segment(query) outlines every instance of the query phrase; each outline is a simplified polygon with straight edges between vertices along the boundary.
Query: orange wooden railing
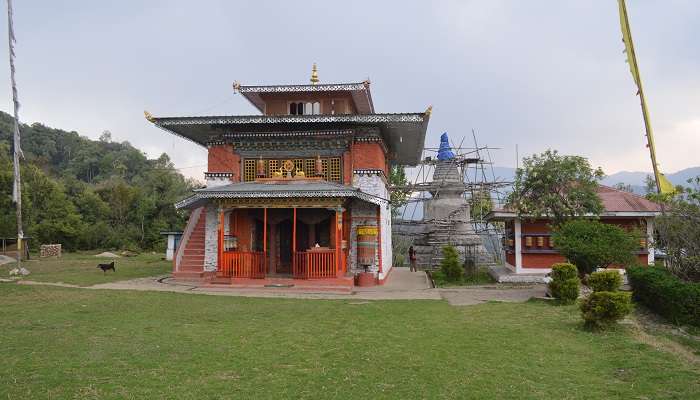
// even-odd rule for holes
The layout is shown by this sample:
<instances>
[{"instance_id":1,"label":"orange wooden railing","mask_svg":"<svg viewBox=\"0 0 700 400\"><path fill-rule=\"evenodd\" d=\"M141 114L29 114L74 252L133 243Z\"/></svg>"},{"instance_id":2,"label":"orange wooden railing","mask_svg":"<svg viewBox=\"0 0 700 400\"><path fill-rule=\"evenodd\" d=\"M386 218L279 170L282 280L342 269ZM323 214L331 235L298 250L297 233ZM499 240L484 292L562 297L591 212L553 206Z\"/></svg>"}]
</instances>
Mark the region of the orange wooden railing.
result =
<instances>
[{"instance_id":1,"label":"orange wooden railing","mask_svg":"<svg viewBox=\"0 0 700 400\"><path fill-rule=\"evenodd\" d=\"M337 276L336 259L336 254L334 250L313 250L315 251L299 252L294 253L293 272L294 278L299 279L334 278Z\"/></svg>"},{"instance_id":2,"label":"orange wooden railing","mask_svg":"<svg viewBox=\"0 0 700 400\"><path fill-rule=\"evenodd\" d=\"M222 261L219 266L218 276L222 277L239 278L265 278L264 252L225 251L222 255Z\"/></svg>"}]
</instances>

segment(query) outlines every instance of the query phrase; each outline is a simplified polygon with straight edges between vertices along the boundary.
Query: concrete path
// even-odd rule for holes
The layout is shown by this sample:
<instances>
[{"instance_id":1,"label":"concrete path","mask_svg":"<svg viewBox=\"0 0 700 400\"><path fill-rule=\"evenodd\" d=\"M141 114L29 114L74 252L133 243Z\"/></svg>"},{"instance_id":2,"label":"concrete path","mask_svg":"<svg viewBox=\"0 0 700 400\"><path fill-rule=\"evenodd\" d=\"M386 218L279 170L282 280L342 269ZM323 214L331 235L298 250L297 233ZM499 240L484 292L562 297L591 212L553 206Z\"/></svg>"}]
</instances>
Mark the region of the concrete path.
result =
<instances>
[{"instance_id":1,"label":"concrete path","mask_svg":"<svg viewBox=\"0 0 700 400\"><path fill-rule=\"evenodd\" d=\"M452 305L458 306L479 304L490 301L523 302L532 297L544 296L544 285L515 286L511 285L490 285L459 288L439 289L431 288L427 277L424 272L411 272L406 268L395 268L385 285L364 288L356 286L354 294L314 293L272 288L260 289L244 289L199 287L195 281L191 283L174 280L168 276L142 278L83 287L85 289L155 291L226 296L273 298L326 299L377 300L446 300ZM18 284L76 287L72 285L50 283L21 280Z\"/></svg>"},{"instance_id":2,"label":"concrete path","mask_svg":"<svg viewBox=\"0 0 700 400\"><path fill-rule=\"evenodd\" d=\"M0 255L0 265L2 265L16 262L16 259L5 255Z\"/></svg>"},{"instance_id":3,"label":"concrete path","mask_svg":"<svg viewBox=\"0 0 700 400\"><path fill-rule=\"evenodd\" d=\"M452 305L457 306L473 305L491 301L504 302L524 302L534 297L545 297L546 286L541 283L536 285L486 285L460 288L438 289L442 297Z\"/></svg>"}]
</instances>

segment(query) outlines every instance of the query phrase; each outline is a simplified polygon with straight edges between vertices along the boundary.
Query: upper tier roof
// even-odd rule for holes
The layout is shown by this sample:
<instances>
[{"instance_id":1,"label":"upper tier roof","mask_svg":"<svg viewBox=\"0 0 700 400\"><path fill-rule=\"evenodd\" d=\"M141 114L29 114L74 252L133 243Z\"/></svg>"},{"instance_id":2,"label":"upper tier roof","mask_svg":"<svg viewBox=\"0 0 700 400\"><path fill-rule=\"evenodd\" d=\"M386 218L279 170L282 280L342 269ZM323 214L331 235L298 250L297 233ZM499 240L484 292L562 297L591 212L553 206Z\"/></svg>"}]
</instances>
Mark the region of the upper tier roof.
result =
<instances>
[{"instance_id":1,"label":"upper tier roof","mask_svg":"<svg viewBox=\"0 0 700 400\"><path fill-rule=\"evenodd\" d=\"M289 93L293 94L335 92L346 92L350 94L355 104L358 114L371 114L375 112L372 100L369 81L362 82L351 83L317 84L291 85L244 86L234 82L234 90L239 92L261 112L265 113L265 100L261 97L267 94Z\"/></svg>"},{"instance_id":2,"label":"upper tier roof","mask_svg":"<svg viewBox=\"0 0 700 400\"><path fill-rule=\"evenodd\" d=\"M321 130L349 129L365 127L378 127L389 149L390 156L393 162L403 165L417 165L420 160L424 144L427 127L430 117L430 109L422 113L360 114L311 115L251 116L209 116L187 117L154 117L146 112L146 119L165 130L204 146L209 142L221 137L226 133L243 132L316 131Z\"/></svg>"}]
</instances>

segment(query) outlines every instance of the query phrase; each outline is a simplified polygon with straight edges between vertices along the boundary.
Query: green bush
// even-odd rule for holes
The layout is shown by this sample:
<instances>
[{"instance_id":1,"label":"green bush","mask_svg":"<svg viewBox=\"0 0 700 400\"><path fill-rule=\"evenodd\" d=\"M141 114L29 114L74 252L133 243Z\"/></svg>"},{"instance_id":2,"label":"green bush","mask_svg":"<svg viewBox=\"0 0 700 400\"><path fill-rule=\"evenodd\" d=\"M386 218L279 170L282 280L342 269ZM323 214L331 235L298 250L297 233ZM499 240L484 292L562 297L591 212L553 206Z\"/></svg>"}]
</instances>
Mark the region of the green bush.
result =
<instances>
[{"instance_id":1,"label":"green bush","mask_svg":"<svg viewBox=\"0 0 700 400\"><path fill-rule=\"evenodd\" d=\"M700 283L684 282L665 269L660 267L643 266L627 267L628 278L633 290L635 300L672 322L678 324L686 324L700 327Z\"/></svg>"},{"instance_id":2,"label":"green bush","mask_svg":"<svg viewBox=\"0 0 700 400\"><path fill-rule=\"evenodd\" d=\"M594 329L605 329L620 320L632 310L631 297L631 293L616 291L614 292L606 291L592 293L580 303L580 308L585 325L589 328Z\"/></svg>"},{"instance_id":3,"label":"green bush","mask_svg":"<svg viewBox=\"0 0 700 400\"><path fill-rule=\"evenodd\" d=\"M574 265L567 263L559 263L552 265L552 271L550 275L552 279L549 283L550 294L565 304L571 304L575 302L579 294L579 288L580 282L577 269Z\"/></svg>"},{"instance_id":4,"label":"green bush","mask_svg":"<svg viewBox=\"0 0 700 400\"><path fill-rule=\"evenodd\" d=\"M459 281L462 279L464 271L459 261L459 256L457 250L452 246L447 246L443 247L443 259L441 263L441 271L444 275L447 281L452 282Z\"/></svg>"},{"instance_id":5,"label":"green bush","mask_svg":"<svg viewBox=\"0 0 700 400\"><path fill-rule=\"evenodd\" d=\"M618 290L622 284L622 278L617 270L609 270L605 271L593 272L588 278L588 286L595 292L613 292Z\"/></svg>"},{"instance_id":6,"label":"green bush","mask_svg":"<svg viewBox=\"0 0 700 400\"><path fill-rule=\"evenodd\" d=\"M551 266L551 273L550 275L553 280L566 280L578 277L578 271L575 265L568 263L556 263Z\"/></svg>"},{"instance_id":7,"label":"green bush","mask_svg":"<svg viewBox=\"0 0 700 400\"><path fill-rule=\"evenodd\" d=\"M633 253L639 249L638 233L628 232L619 226L604 223L594 220L577 219L568 221L554 228L552 236L556 249L571 262L577 266L581 275L588 274L594 271L598 267L605 268L612 264L626 265L634 259Z\"/></svg>"}]
</instances>

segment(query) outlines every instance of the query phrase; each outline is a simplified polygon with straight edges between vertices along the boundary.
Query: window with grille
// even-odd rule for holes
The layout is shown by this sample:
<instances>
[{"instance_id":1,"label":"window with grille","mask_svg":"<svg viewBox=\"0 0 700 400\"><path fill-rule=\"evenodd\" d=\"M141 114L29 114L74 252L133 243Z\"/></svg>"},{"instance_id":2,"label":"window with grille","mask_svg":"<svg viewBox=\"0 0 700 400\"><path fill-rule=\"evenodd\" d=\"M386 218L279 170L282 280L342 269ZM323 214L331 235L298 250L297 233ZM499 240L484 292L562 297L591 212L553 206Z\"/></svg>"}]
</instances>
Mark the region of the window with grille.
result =
<instances>
[{"instance_id":1,"label":"window with grille","mask_svg":"<svg viewBox=\"0 0 700 400\"><path fill-rule=\"evenodd\" d=\"M329 160L328 175L327 179L330 181L341 182L341 164L339 158L331 158Z\"/></svg>"},{"instance_id":2,"label":"window with grille","mask_svg":"<svg viewBox=\"0 0 700 400\"><path fill-rule=\"evenodd\" d=\"M278 160L267 160L267 177L271 177L274 176L275 172L279 172L280 170L280 161Z\"/></svg>"},{"instance_id":3,"label":"window with grille","mask_svg":"<svg viewBox=\"0 0 700 400\"><path fill-rule=\"evenodd\" d=\"M322 174L319 176L325 180L342 183L342 165L341 158L337 157L331 158L321 158L322 168ZM316 177L316 158L304 158L302 159L293 159L295 171L303 171L306 177ZM257 172L257 158L244 159L244 172L243 177L245 182L255 181ZM267 178L274 177L274 172L279 172L282 165L286 159L263 159Z\"/></svg>"},{"instance_id":4,"label":"window with grille","mask_svg":"<svg viewBox=\"0 0 700 400\"><path fill-rule=\"evenodd\" d=\"M315 175L315 159L305 159L304 162L304 171L306 176L309 177L314 177Z\"/></svg>"},{"instance_id":5,"label":"window with grille","mask_svg":"<svg viewBox=\"0 0 700 400\"><path fill-rule=\"evenodd\" d=\"M305 171L304 170L304 160L302 159L295 159L294 161L294 165L295 171L304 171L304 172L305 176L307 176Z\"/></svg>"},{"instance_id":6,"label":"window with grille","mask_svg":"<svg viewBox=\"0 0 700 400\"><path fill-rule=\"evenodd\" d=\"M246 159L244 162L244 181L254 181L256 176L256 160L254 159Z\"/></svg>"}]
</instances>

